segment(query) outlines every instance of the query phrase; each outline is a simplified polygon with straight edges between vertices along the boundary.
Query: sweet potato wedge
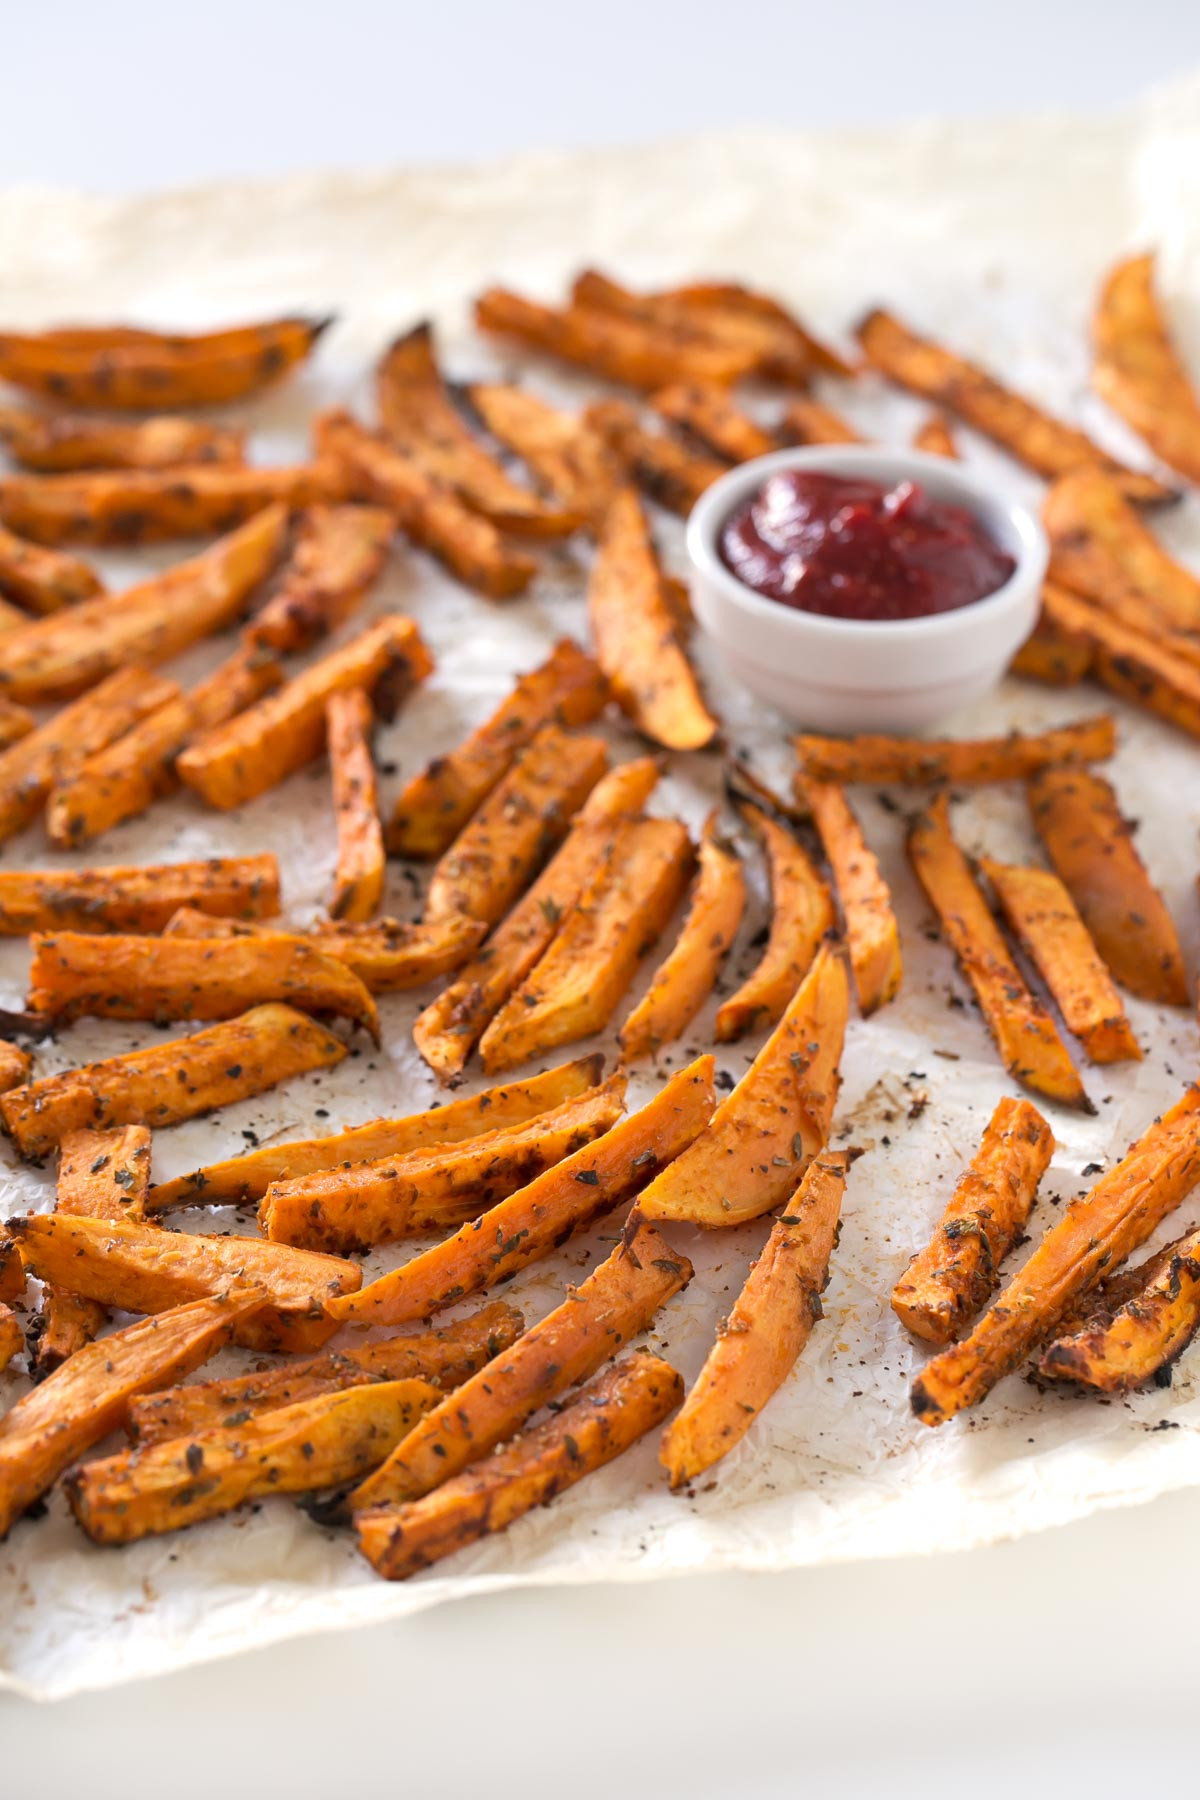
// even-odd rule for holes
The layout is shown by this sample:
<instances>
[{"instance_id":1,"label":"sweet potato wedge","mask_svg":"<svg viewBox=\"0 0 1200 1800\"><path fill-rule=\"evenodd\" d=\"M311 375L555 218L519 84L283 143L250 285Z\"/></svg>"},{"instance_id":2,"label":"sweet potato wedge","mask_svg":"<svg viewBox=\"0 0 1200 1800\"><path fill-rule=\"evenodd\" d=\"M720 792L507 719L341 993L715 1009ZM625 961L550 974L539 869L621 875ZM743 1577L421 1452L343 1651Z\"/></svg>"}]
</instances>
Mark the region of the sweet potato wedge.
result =
<instances>
[{"instance_id":1,"label":"sweet potato wedge","mask_svg":"<svg viewBox=\"0 0 1200 1800\"><path fill-rule=\"evenodd\" d=\"M810 967L821 941L836 925L830 891L791 832L761 809L744 804L739 810L764 849L770 877L771 917L769 936L759 963L739 989L723 1003L716 1014L715 1035L719 1042L733 1041L762 1026L777 1023Z\"/></svg>"},{"instance_id":2,"label":"sweet potato wedge","mask_svg":"<svg viewBox=\"0 0 1200 1800\"><path fill-rule=\"evenodd\" d=\"M666 432L650 430L641 420L635 408L620 400L595 403L585 413L587 424L605 439L628 479L657 504L685 518L703 492L725 473L727 465Z\"/></svg>"},{"instance_id":3,"label":"sweet potato wedge","mask_svg":"<svg viewBox=\"0 0 1200 1800\"><path fill-rule=\"evenodd\" d=\"M913 869L972 988L1005 1067L1015 1080L1057 1102L1086 1111L1093 1110L1067 1048L1045 1007L1027 987L951 828L947 793L940 792L910 826L907 849Z\"/></svg>"},{"instance_id":4,"label":"sweet potato wedge","mask_svg":"<svg viewBox=\"0 0 1200 1800\"><path fill-rule=\"evenodd\" d=\"M0 1094L27 1083L31 1079L33 1060L29 1052L9 1040L0 1039Z\"/></svg>"},{"instance_id":5,"label":"sweet potato wedge","mask_svg":"<svg viewBox=\"0 0 1200 1800\"><path fill-rule=\"evenodd\" d=\"M243 632L248 643L283 653L307 649L349 618L381 572L397 525L393 514L383 508L359 505L315 505L301 513L292 547L271 595Z\"/></svg>"},{"instance_id":6,"label":"sweet potato wedge","mask_svg":"<svg viewBox=\"0 0 1200 1800\"><path fill-rule=\"evenodd\" d=\"M1110 782L1085 769L1047 769L1032 778L1027 791L1032 822L1061 881L1070 894L1101 956L1118 983L1141 997L1169 1005L1187 1005L1189 996L1179 939L1173 921L1139 857Z\"/></svg>"},{"instance_id":7,"label":"sweet potato wedge","mask_svg":"<svg viewBox=\"0 0 1200 1800\"><path fill-rule=\"evenodd\" d=\"M393 1156L309 1174L286 1176L270 1185L259 1207L259 1228L274 1241L349 1255L408 1237L446 1232L474 1219L610 1129L623 1115L626 1079L618 1073L603 1084L529 1120L475 1136L460 1143L431 1145Z\"/></svg>"},{"instance_id":8,"label":"sweet potato wedge","mask_svg":"<svg viewBox=\"0 0 1200 1800\"><path fill-rule=\"evenodd\" d=\"M132 1398L178 1382L229 1342L239 1324L245 1323L264 1299L259 1291L245 1284L218 1295L205 1297L138 1321L82 1349L7 1411L0 1421L0 1538L81 1454L123 1424Z\"/></svg>"},{"instance_id":9,"label":"sweet potato wedge","mask_svg":"<svg viewBox=\"0 0 1200 1800\"><path fill-rule=\"evenodd\" d=\"M483 1067L490 1073L510 1068L559 1046L577 1041L603 1029L633 980L639 959L660 936L681 897L692 865L692 849L685 826L675 820L640 818L617 823L593 873L543 955L479 1039Z\"/></svg>"},{"instance_id":10,"label":"sweet potato wedge","mask_svg":"<svg viewBox=\"0 0 1200 1800\"><path fill-rule=\"evenodd\" d=\"M0 481L0 519L11 530L44 545L78 542L99 545L139 544L228 533L265 510L279 506L286 512L345 498L346 481L340 464L330 457L293 466L273 467L202 464L163 470L94 471L75 474L10 476Z\"/></svg>"},{"instance_id":11,"label":"sweet potato wedge","mask_svg":"<svg viewBox=\"0 0 1200 1800\"><path fill-rule=\"evenodd\" d=\"M572 817L606 769L608 749L602 739L568 734L552 723L540 729L439 860L426 893L426 917L432 920L458 915L493 923L502 918L528 885L566 831Z\"/></svg>"},{"instance_id":12,"label":"sweet potato wedge","mask_svg":"<svg viewBox=\"0 0 1200 1800\"><path fill-rule=\"evenodd\" d=\"M954 1191L930 1242L912 1257L890 1294L893 1311L914 1335L939 1347L952 1342L975 1317L1000 1285L999 1266L1021 1237L1055 1144L1049 1125L1030 1101L1001 1098L985 1130L979 1148Z\"/></svg>"},{"instance_id":13,"label":"sweet potato wedge","mask_svg":"<svg viewBox=\"0 0 1200 1800\"><path fill-rule=\"evenodd\" d=\"M23 936L42 930L153 932L161 929L183 905L213 917L256 918L272 915L279 910L279 871L274 854L210 859L169 864L34 871L0 871L0 936Z\"/></svg>"},{"instance_id":14,"label":"sweet potato wedge","mask_svg":"<svg viewBox=\"0 0 1200 1800\"><path fill-rule=\"evenodd\" d=\"M1075 1333L1058 1336L1041 1355L1038 1371L1048 1379L1073 1381L1103 1393L1125 1393L1152 1382L1188 1346L1200 1325L1200 1233L1191 1231L1143 1265L1147 1279L1123 1305Z\"/></svg>"},{"instance_id":15,"label":"sweet potato wedge","mask_svg":"<svg viewBox=\"0 0 1200 1800\"><path fill-rule=\"evenodd\" d=\"M1172 499L1173 491L1153 476L1126 468L1109 456L1084 433L1055 418L975 364L914 333L893 316L879 309L870 312L858 327L858 339L870 362L891 380L943 408L994 441L1036 473L1052 479L1081 466L1098 467L1111 474L1127 497L1144 504Z\"/></svg>"},{"instance_id":16,"label":"sweet potato wedge","mask_svg":"<svg viewBox=\"0 0 1200 1800\"><path fill-rule=\"evenodd\" d=\"M402 1323L426 1317L476 1292L499 1285L605 1213L630 1200L696 1137L713 1111L715 1063L706 1055L677 1073L643 1109L616 1124L596 1142L574 1154L441 1243L369 1284L361 1293L329 1301L331 1317L365 1326Z\"/></svg>"},{"instance_id":17,"label":"sweet potato wedge","mask_svg":"<svg viewBox=\"0 0 1200 1800\"><path fill-rule=\"evenodd\" d=\"M1161 460L1193 482L1200 482L1200 396L1174 345L1155 290L1153 254L1128 258L1114 266L1102 286L1093 322L1095 357L1092 383L1109 404L1141 436Z\"/></svg>"},{"instance_id":18,"label":"sweet potato wedge","mask_svg":"<svg viewBox=\"0 0 1200 1800\"><path fill-rule=\"evenodd\" d=\"M410 924L387 918L357 924L319 921L309 933L317 948L346 965L372 994L417 988L465 963L483 940L488 928L484 922L449 915L441 919ZM216 919L184 906L171 919L164 929L165 936L218 937L257 935L274 930L272 923L229 919Z\"/></svg>"},{"instance_id":19,"label":"sweet potato wedge","mask_svg":"<svg viewBox=\"0 0 1200 1800\"><path fill-rule=\"evenodd\" d=\"M1101 470L1082 467L1062 477L1052 485L1043 503L1042 516L1051 544L1050 576L1060 585L1087 595L1133 626L1192 632L1200 631L1200 578L1169 555L1123 494L1118 484Z\"/></svg>"},{"instance_id":20,"label":"sweet potato wedge","mask_svg":"<svg viewBox=\"0 0 1200 1800\"><path fill-rule=\"evenodd\" d=\"M663 1435L660 1457L674 1491L684 1487L734 1449L796 1364L816 1322L823 1317L821 1295L828 1281L829 1261L836 1242L850 1153L824 1151L810 1163L784 1214L777 1220L730 1313L719 1326L717 1338L681 1410Z\"/></svg>"},{"instance_id":21,"label":"sweet potato wedge","mask_svg":"<svg viewBox=\"0 0 1200 1800\"><path fill-rule=\"evenodd\" d=\"M956 786L1024 780L1046 767L1108 760L1116 751L1116 725L1112 717L1103 713L1038 733L1011 732L1000 738L969 740L939 740L869 735L847 738L798 735L792 741L802 767L818 780L845 783L900 783L912 785L952 784Z\"/></svg>"},{"instance_id":22,"label":"sweet potato wedge","mask_svg":"<svg viewBox=\"0 0 1200 1800\"><path fill-rule=\"evenodd\" d=\"M780 354L762 362L761 373L776 380L793 379L790 373L803 359L813 370L850 377L856 371L841 354L813 335L797 316L774 298L737 283L703 280L660 291L657 297L662 300L673 300L687 307L700 319L710 324L715 314L742 320L750 317L771 323Z\"/></svg>"},{"instance_id":23,"label":"sweet potato wedge","mask_svg":"<svg viewBox=\"0 0 1200 1800\"><path fill-rule=\"evenodd\" d=\"M1034 630L1010 663L1010 673L1051 686L1074 686L1087 678L1094 664L1094 648L1088 637L1061 624L1055 616L1054 605L1062 591L1053 584L1044 585L1042 610Z\"/></svg>"},{"instance_id":24,"label":"sweet potato wedge","mask_svg":"<svg viewBox=\"0 0 1200 1800\"><path fill-rule=\"evenodd\" d=\"M1193 738L1200 738L1200 639L1158 629L1155 625L1133 627L1107 609L1074 593L1047 585L1043 604L1056 632L1087 645L1088 673L1111 692L1153 713Z\"/></svg>"},{"instance_id":25,"label":"sweet potato wedge","mask_svg":"<svg viewBox=\"0 0 1200 1800\"><path fill-rule=\"evenodd\" d=\"M626 1234L613 1252L554 1310L422 1418L389 1458L348 1497L353 1510L418 1499L513 1438L535 1412L592 1375L650 1323L658 1311L691 1280L692 1267L652 1226L642 1223Z\"/></svg>"},{"instance_id":26,"label":"sweet potato wedge","mask_svg":"<svg viewBox=\"0 0 1200 1800\"><path fill-rule=\"evenodd\" d=\"M914 448L929 454L939 455L951 459L960 459L961 454L952 424L943 412L935 411L928 415L914 433L912 441Z\"/></svg>"},{"instance_id":27,"label":"sweet potato wedge","mask_svg":"<svg viewBox=\"0 0 1200 1800\"><path fill-rule=\"evenodd\" d=\"M35 1160L48 1154L68 1131L142 1122L157 1130L257 1094L293 1076L338 1063L347 1054L343 1041L291 1007L272 1003L192 1035L44 1078L0 1096L0 1120L24 1157Z\"/></svg>"},{"instance_id":28,"label":"sweet potato wedge","mask_svg":"<svg viewBox=\"0 0 1200 1800\"><path fill-rule=\"evenodd\" d=\"M924 1423L934 1427L983 1399L1053 1328L1074 1301L1148 1239L1168 1215L1178 1207L1200 1180L1200 1089L1192 1085L1166 1114L1152 1124L1121 1161L1103 1176L1084 1197L1073 1200L1049 1228L1024 1265L967 1336L930 1359L914 1383L911 1399L914 1413Z\"/></svg>"},{"instance_id":29,"label":"sweet potato wedge","mask_svg":"<svg viewBox=\"0 0 1200 1800\"><path fill-rule=\"evenodd\" d=\"M283 546L287 515L283 509L270 506L209 549L119 594L101 594L61 613L0 637L0 692L19 701L43 701L73 696L133 661L147 666L164 662L230 623L240 613L250 594L269 573Z\"/></svg>"},{"instance_id":30,"label":"sweet potato wedge","mask_svg":"<svg viewBox=\"0 0 1200 1800\"><path fill-rule=\"evenodd\" d=\"M672 293L635 293L592 268L575 277L571 290L572 305L612 313L677 339L683 345L705 340L751 358L747 372L803 387L812 371L812 357L794 329L790 330L769 314L733 305L710 303L704 307Z\"/></svg>"},{"instance_id":31,"label":"sweet potato wedge","mask_svg":"<svg viewBox=\"0 0 1200 1800\"><path fill-rule=\"evenodd\" d=\"M6 1303L0 1301L0 1373L7 1369L12 1360L25 1348L25 1337L19 1320L16 1315Z\"/></svg>"},{"instance_id":32,"label":"sweet potato wedge","mask_svg":"<svg viewBox=\"0 0 1200 1800\"><path fill-rule=\"evenodd\" d=\"M142 1218L150 1174L150 1133L145 1126L133 1125L110 1131L81 1131L68 1134L61 1143L55 1207L59 1212L100 1219ZM64 1287L48 1284L43 1291L41 1327L37 1342L35 1368L47 1374L97 1336L109 1316L105 1307Z\"/></svg>"},{"instance_id":33,"label":"sweet potato wedge","mask_svg":"<svg viewBox=\"0 0 1200 1800\"><path fill-rule=\"evenodd\" d=\"M1070 1031L1080 1040L1091 1062L1101 1064L1141 1059L1142 1053L1104 963L1063 883L1052 872L1036 867L1005 865L984 857L980 863L1010 928L1034 963Z\"/></svg>"},{"instance_id":34,"label":"sweet potato wedge","mask_svg":"<svg viewBox=\"0 0 1200 1800\"><path fill-rule=\"evenodd\" d=\"M108 419L62 412L39 412L11 406L0 406L0 441L16 463L38 473L64 473L88 470L158 469L207 463L243 464L245 460L245 432L182 417L162 416L140 420Z\"/></svg>"},{"instance_id":35,"label":"sweet potato wedge","mask_svg":"<svg viewBox=\"0 0 1200 1800\"><path fill-rule=\"evenodd\" d=\"M623 385L649 391L683 379L729 384L752 371L758 354L753 347L717 342L701 332L666 328L597 308L572 305L562 310L544 306L496 286L482 293L475 302L475 322L483 331L517 341L533 349Z\"/></svg>"},{"instance_id":36,"label":"sweet potato wedge","mask_svg":"<svg viewBox=\"0 0 1200 1800\"><path fill-rule=\"evenodd\" d=\"M842 914L859 1007L865 1018L896 996L902 980L902 958L898 926L892 904L891 893L840 784L811 778L802 767L796 775L795 793L812 815L832 875Z\"/></svg>"},{"instance_id":37,"label":"sweet potato wedge","mask_svg":"<svg viewBox=\"0 0 1200 1800\"><path fill-rule=\"evenodd\" d=\"M86 562L62 552L24 539L0 526L0 592L19 603L27 611L43 615L50 614L104 592L104 583L94 569Z\"/></svg>"},{"instance_id":38,"label":"sweet potato wedge","mask_svg":"<svg viewBox=\"0 0 1200 1800\"><path fill-rule=\"evenodd\" d=\"M351 923L366 922L377 912L383 894L386 860L379 810L377 781L371 746L375 718L369 696L361 687L333 693L326 702L326 729L337 840L337 859L330 916Z\"/></svg>"},{"instance_id":39,"label":"sweet potato wedge","mask_svg":"<svg viewBox=\"0 0 1200 1800\"><path fill-rule=\"evenodd\" d=\"M595 524L602 520L623 478L619 463L602 436L579 415L558 410L517 385L475 384L465 389L468 402L494 438L521 458L549 493L570 513Z\"/></svg>"},{"instance_id":40,"label":"sweet potato wedge","mask_svg":"<svg viewBox=\"0 0 1200 1800\"><path fill-rule=\"evenodd\" d=\"M326 705L330 695L360 686L374 695L376 707L387 716L409 687L425 679L434 662L413 620L389 613L345 645L316 662L280 689L187 746L178 758L177 769L182 780L212 806L229 811L259 796L320 755L326 744Z\"/></svg>"},{"instance_id":41,"label":"sweet potato wedge","mask_svg":"<svg viewBox=\"0 0 1200 1800\"><path fill-rule=\"evenodd\" d=\"M787 445L828 445L861 443L865 441L859 431L835 409L808 396L798 396L789 400L782 413L778 426L778 442Z\"/></svg>"},{"instance_id":42,"label":"sweet potato wedge","mask_svg":"<svg viewBox=\"0 0 1200 1800\"><path fill-rule=\"evenodd\" d=\"M828 944L821 949L776 1028L741 1081L713 1113L710 1124L647 1186L638 1203L638 1213L653 1220L680 1220L711 1229L737 1225L769 1212L793 1190L811 1160L826 1145L840 1083L839 1066L848 1008L848 982L844 959Z\"/></svg>"},{"instance_id":43,"label":"sweet potato wedge","mask_svg":"<svg viewBox=\"0 0 1200 1800\"><path fill-rule=\"evenodd\" d=\"M703 701L695 675L680 642L672 612L663 592L663 576L642 508L633 489L623 489L614 501L605 520L588 584L588 612L597 658L619 703L642 733L667 749L700 749L710 744L720 728Z\"/></svg>"},{"instance_id":44,"label":"sweet potato wedge","mask_svg":"<svg viewBox=\"0 0 1200 1800\"><path fill-rule=\"evenodd\" d=\"M37 722L32 714L26 709L0 698L0 751L5 750L29 736L36 728Z\"/></svg>"},{"instance_id":45,"label":"sweet potato wedge","mask_svg":"<svg viewBox=\"0 0 1200 1800\"><path fill-rule=\"evenodd\" d=\"M695 384L677 384L653 394L650 402L656 412L727 461L737 463L771 452L779 447L777 439L736 405L725 387L706 387Z\"/></svg>"}]
</instances>

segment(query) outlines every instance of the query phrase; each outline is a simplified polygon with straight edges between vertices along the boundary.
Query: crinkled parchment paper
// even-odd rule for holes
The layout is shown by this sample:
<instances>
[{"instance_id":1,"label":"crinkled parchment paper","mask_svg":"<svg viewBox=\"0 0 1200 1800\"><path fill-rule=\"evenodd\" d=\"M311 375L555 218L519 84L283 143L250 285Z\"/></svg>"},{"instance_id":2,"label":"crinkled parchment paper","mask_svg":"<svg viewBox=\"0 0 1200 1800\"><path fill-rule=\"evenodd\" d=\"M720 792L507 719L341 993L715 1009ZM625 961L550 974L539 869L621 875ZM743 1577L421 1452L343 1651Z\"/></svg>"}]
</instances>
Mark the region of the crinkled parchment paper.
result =
<instances>
[{"instance_id":1,"label":"crinkled parchment paper","mask_svg":"<svg viewBox=\"0 0 1200 1800\"><path fill-rule=\"evenodd\" d=\"M1123 248L1155 243L1180 329L1200 352L1200 82L1190 80L1103 124L1060 119L821 137L758 131L618 154L530 158L463 173L311 178L123 202L24 191L0 196L0 318L15 323L112 316L199 324L278 310L337 307L342 321L303 377L249 411L263 459L301 455L306 418L319 403L369 403L368 366L391 332L428 313L439 321L453 372L464 377L517 365L471 336L466 300L494 278L553 294L580 263L597 260L636 281L728 272L792 297L821 329L837 335L871 302L886 300L1095 430L1114 451L1141 454L1087 391L1085 321L1100 270ZM287 1501L115 1553L88 1547L54 1496L46 1518L18 1526L0 1551L0 1683L48 1697L160 1671L297 1634L397 1616L457 1595L518 1584L640 1579L704 1568L761 1568L977 1545L1200 1481L1199 1359L1185 1359L1171 1388L1108 1403L1039 1393L1014 1376L973 1416L933 1433L911 1421L906 1395L915 1353L885 1303L896 1272L928 1232L1006 1083L947 949L935 941L901 851L903 819L864 792L861 811L897 894L906 951L905 992L880 1018L850 1026L838 1136L869 1148L853 1172L823 1323L787 1386L701 1493L670 1497L648 1441L549 1509L404 1586L376 1581L346 1538L327 1534ZM400 551L373 606L411 610L437 650L439 672L382 737L388 788L480 717L558 631L583 632L582 563L563 551L529 600L500 609L453 588L421 556ZM276 1139L426 1105L436 1092L408 1042L413 1002L385 1003L386 1050L160 1137L154 1151L159 1178L238 1149L245 1131ZM99 860L118 862L270 848L279 852L292 916L311 917L328 892L333 846L324 770L315 768L239 814L219 819L180 799L105 839ZM1133 1002L1130 1009L1149 1053L1143 1065L1087 1073L1098 1116L1052 1115L1060 1146L1034 1215L1033 1234L1197 1072L1195 1020ZM1124 713L1116 781L1197 962L1196 828L1200 802L1196 746ZM649 1336L691 1379L762 1238L762 1227L715 1235L674 1233L697 1263L697 1278ZM960 803L955 819L967 846L1020 857L1034 851L1020 793L996 789ZM1092 690L1058 694L1012 684L953 731L1046 724L1103 704ZM732 738L779 778L785 767L781 725L726 684L701 644L698 654ZM522 1277L510 1294L535 1318L614 1241L611 1223ZM864 430L906 441L920 410L867 382L847 407ZM691 758L655 801L699 824L715 794L715 759ZM78 1025L45 1051L47 1069L117 1051L131 1041L124 1026ZM50 1176L19 1168L0 1152L0 1212L49 1204ZM1160 520L1177 551L1200 557L1200 501ZM710 1006L674 1057L634 1085L634 1100L709 1039ZM973 439L968 453L1016 491L1037 493L1020 471ZM745 972L765 910L760 881L728 979ZM26 982L23 944L0 956L0 990L15 1001ZM38 830L2 851L6 867L47 859ZM420 896L393 867L388 906L414 917ZM174 551L106 560L114 579L172 558ZM530 377L552 395L585 391L539 368ZM212 645L183 664L189 679L216 659ZM719 1059L736 1077L756 1044ZM679 529L664 522L664 544L679 563Z\"/></svg>"}]
</instances>

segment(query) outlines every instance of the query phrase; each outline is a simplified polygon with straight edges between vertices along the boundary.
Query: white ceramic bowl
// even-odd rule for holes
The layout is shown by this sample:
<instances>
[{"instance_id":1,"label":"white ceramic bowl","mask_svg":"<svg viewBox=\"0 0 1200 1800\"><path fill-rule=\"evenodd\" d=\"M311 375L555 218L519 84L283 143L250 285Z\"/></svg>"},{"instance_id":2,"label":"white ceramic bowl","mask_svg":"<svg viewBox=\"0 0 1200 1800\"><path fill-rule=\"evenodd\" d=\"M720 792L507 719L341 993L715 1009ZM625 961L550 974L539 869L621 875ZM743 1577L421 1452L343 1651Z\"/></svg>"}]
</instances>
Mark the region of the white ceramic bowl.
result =
<instances>
[{"instance_id":1,"label":"white ceramic bowl","mask_svg":"<svg viewBox=\"0 0 1200 1800\"><path fill-rule=\"evenodd\" d=\"M950 459L920 452L854 445L784 449L738 466L709 487L693 509L687 524L687 545L694 572L692 600L698 621L719 648L730 673L797 725L838 732L923 730L992 690L1035 624L1048 557L1046 537L1035 516ZM911 620L859 622L806 613L757 594L723 565L719 537L728 518L771 474L795 469L868 478L889 485L915 479L932 497L968 508L1015 561L1014 573L995 593L957 610Z\"/></svg>"}]
</instances>

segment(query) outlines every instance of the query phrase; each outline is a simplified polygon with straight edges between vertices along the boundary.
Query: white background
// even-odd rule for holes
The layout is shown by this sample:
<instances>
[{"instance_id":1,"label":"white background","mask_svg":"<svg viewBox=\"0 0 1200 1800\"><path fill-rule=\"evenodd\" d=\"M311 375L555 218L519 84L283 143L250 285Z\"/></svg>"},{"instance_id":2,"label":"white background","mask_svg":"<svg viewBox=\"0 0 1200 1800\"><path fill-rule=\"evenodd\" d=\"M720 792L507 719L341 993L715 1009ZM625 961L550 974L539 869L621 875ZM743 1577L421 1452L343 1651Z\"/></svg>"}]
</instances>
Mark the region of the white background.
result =
<instances>
[{"instance_id":1,"label":"white background","mask_svg":"<svg viewBox=\"0 0 1200 1800\"><path fill-rule=\"evenodd\" d=\"M777 1796L824 1789L840 1797L1075 1795L1195 1769L1196 1656L1190 1593L1199 1502L1187 1494L1012 1545L952 1558L618 1589L529 1593L450 1607L392 1627L305 1643L48 1709L0 1699L0 1794L173 1795L409 1795L418 1800L519 1794ZM539 145L614 144L739 123L882 124L932 111L970 117L1056 106L1097 112L1200 59L1200 7L1192 0L1012 0L985 10L970 0L855 0L854 5L610 0L598 7L525 3L340 4L49 4L4 8L5 82L0 108L0 182L63 183L114 192L316 167L466 160Z\"/></svg>"}]
</instances>

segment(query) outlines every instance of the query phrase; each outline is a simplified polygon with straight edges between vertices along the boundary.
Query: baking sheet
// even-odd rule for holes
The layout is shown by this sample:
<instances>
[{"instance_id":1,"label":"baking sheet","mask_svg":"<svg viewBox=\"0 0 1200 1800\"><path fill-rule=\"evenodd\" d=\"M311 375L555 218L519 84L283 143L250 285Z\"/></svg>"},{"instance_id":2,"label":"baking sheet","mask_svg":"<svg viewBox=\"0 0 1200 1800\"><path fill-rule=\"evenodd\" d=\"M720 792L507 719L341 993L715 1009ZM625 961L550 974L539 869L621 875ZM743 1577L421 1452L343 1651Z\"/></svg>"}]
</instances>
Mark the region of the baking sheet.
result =
<instances>
[{"instance_id":1,"label":"baking sheet","mask_svg":"<svg viewBox=\"0 0 1200 1800\"><path fill-rule=\"evenodd\" d=\"M122 315L196 325L275 311L336 306L342 316L311 370L245 413L263 461L302 455L306 421L320 404L369 405L369 364L389 335L425 314L436 317L453 374L470 378L527 366L475 339L467 324L469 295L498 278L552 297L581 263L595 261L638 283L705 273L737 275L793 299L815 326L835 336L880 300L988 361L1124 455L1141 453L1087 390L1085 319L1099 273L1122 249L1154 243L1182 336L1200 354L1200 78L1188 78L1104 123L1058 118L822 136L754 131L614 154L526 157L475 171L306 178L121 202L29 190L0 195L0 318L15 324ZM319 1529L287 1501L114 1553L87 1546L55 1495L45 1518L18 1526L0 1549L0 1685L47 1698L152 1674L292 1636L400 1616L463 1594L517 1585L641 1579L712 1568L766 1568L979 1545L1200 1481L1199 1358L1184 1359L1171 1388L1109 1402L1042 1394L1013 1376L975 1414L933 1433L913 1423L906 1402L915 1352L885 1303L897 1271L930 1230L1006 1082L948 950L927 936L928 914L902 857L903 818L863 790L855 799L896 894L907 960L901 1001L848 1033L837 1137L869 1148L852 1173L825 1314L796 1373L702 1492L672 1498L648 1442L509 1532L404 1585L378 1582L345 1538ZM380 739L387 795L433 751L456 742L561 630L583 634L582 552L557 552L529 599L499 609L456 588L418 554L398 551L369 609L411 611L439 655L438 673ZM240 1148L427 1105L437 1094L407 1035L418 1000L384 1000L385 1049L155 1139L159 1179ZM111 833L88 860L118 863L270 848L279 854L290 916L313 917L328 893L334 846L323 769L317 767L238 814L216 819L181 799ZM1107 1166L1196 1071L1195 1019L1130 1002L1147 1061L1085 1075L1099 1111L1091 1120L1048 1109L1060 1144L1030 1227L1035 1238L1095 1162ZM1144 855L1179 921L1193 972L1200 952L1194 876L1200 789L1194 745L1123 709L1115 779ZM698 1273L647 1339L692 1378L761 1241L762 1225L720 1235L673 1231ZM1057 722L1105 704L1091 689L1056 694L1015 683L948 729L973 732ZM701 643L697 656L731 739L781 780L787 765L781 724L728 685ZM961 801L955 823L967 847L1020 858L1034 849L1019 793L997 789ZM614 1242L611 1222L519 1277L508 1295L536 1319ZM716 792L715 758L681 758L653 804L699 825ZM868 381L844 404L864 432L906 442L922 409ZM143 1042L127 1026L86 1023L45 1049L46 1071ZM50 1203L50 1176L19 1167L0 1149L0 1214ZM709 1040L710 1004L673 1055L631 1085L634 1104ZM1200 502L1192 499L1160 522L1172 548L1200 562ZM754 863L755 893L724 988L752 966L766 898ZM969 458L1031 499L1038 484L970 437ZM25 988L26 949L0 947L0 999L14 1002ZM174 560L176 546L102 561L115 581ZM581 399L588 385L528 364L528 378L550 398ZM48 860L37 828L0 852L0 867ZM415 917L420 895L393 865L388 908ZM190 680L220 657L210 645L171 669ZM757 1038L718 1056L735 1078L759 1046ZM682 569L679 527L662 520L664 549ZM12 1403L23 1380L0 1377L0 1402ZM226 1212L212 1226L249 1230L247 1218ZM615 728L619 755L636 748Z\"/></svg>"}]
</instances>

